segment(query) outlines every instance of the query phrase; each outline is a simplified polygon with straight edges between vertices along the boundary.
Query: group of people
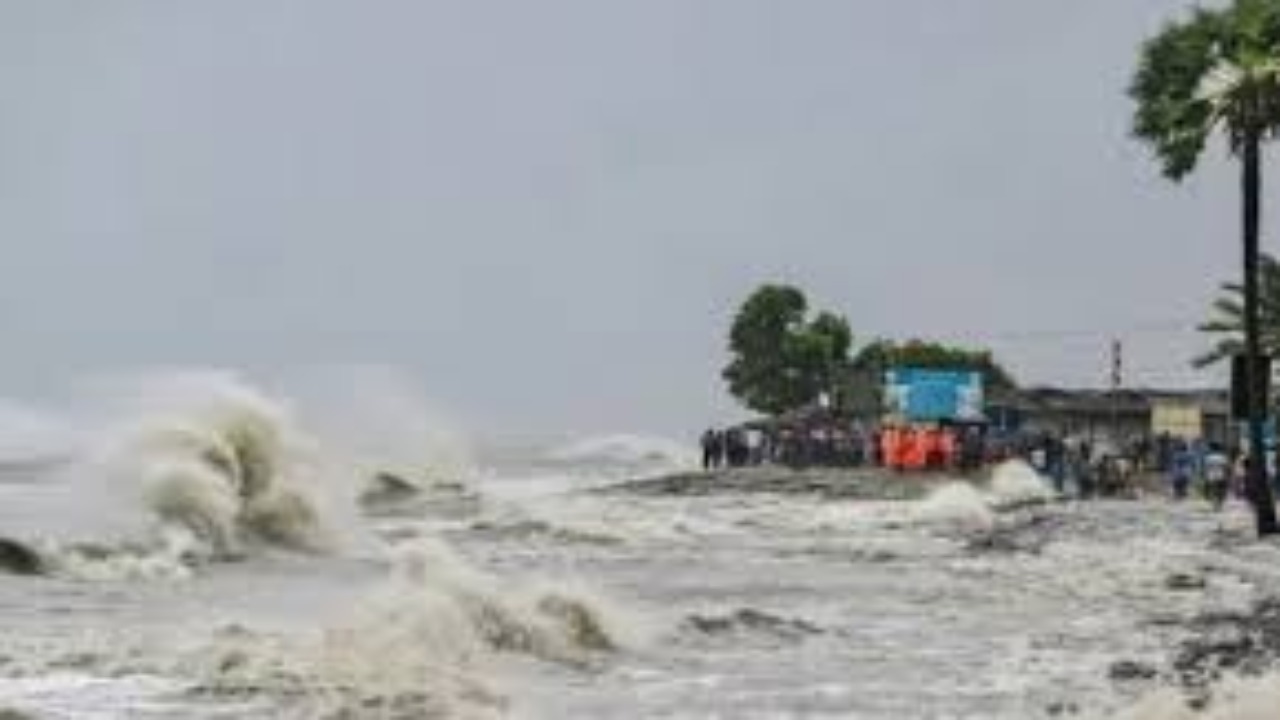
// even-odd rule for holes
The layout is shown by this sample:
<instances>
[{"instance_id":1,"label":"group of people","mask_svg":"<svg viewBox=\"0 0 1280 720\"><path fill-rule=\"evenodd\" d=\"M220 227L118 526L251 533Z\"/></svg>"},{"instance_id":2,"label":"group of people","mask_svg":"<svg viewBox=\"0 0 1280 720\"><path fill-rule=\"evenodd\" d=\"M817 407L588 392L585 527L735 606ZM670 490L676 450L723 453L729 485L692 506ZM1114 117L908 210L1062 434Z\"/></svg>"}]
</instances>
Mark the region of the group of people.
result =
<instances>
[{"instance_id":1,"label":"group of people","mask_svg":"<svg viewBox=\"0 0 1280 720\"><path fill-rule=\"evenodd\" d=\"M905 471L951 470L969 470L978 468L987 458L983 432L978 428L940 426L885 426L875 433L879 464L890 469Z\"/></svg>"},{"instance_id":2,"label":"group of people","mask_svg":"<svg viewBox=\"0 0 1280 720\"><path fill-rule=\"evenodd\" d=\"M865 443L862 433L855 428L849 429L825 426L800 430L793 428L781 428L770 431L737 427L725 429L710 428L701 436L702 462L704 470L768 464L777 464L797 467L818 466L858 466L864 464L866 456Z\"/></svg>"},{"instance_id":3,"label":"group of people","mask_svg":"<svg viewBox=\"0 0 1280 720\"><path fill-rule=\"evenodd\" d=\"M740 428L731 428L723 430L712 428L705 431L701 439L703 470L713 470L725 467L740 467L758 462L753 456L753 447L746 431Z\"/></svg>"},{"instance_id":4,"label":"group of people","mask_svg":"<svg viewBox=\"0 0 1280 720\"><path fill-rule=\"evenodd\" d=\"M701 438L703 466L706 470L771 463L795 467L846 467L879 466L902 471L956 470L974 470L991 459L982 429L941 426L921 427L888 425L870 429L858 425L844 426L826 424L807 427L783 427L766 429L706 429Z\"/></svg>"},{"instance_id":5,"label":"group of people","mask_svg":"<svg viewBox=\"0 0 1280 720\"><path fill-rule=\"evenodd\" d=\"M1230 452L1218 443L1190 442L1175 438L1159 437L1155 444L1154 464L1167 479L1173 496L1179 500L1187 498L1194 488L1198 487L1203 495L1220 508L1230 496L1244 497L1246 480L1251 460L1246 453ZM1275 452L1267 452L1266 467L1267 478L1277 478Z\"/></svg>"},{"instance_id":6,"label":"group of people","mask_svg":"<svg viewBox=\"0 0 1280 720\"><path fill-rule=\"evenodd\" d=\"M1065 494L1069 485L1073 485L1077 494L1082 497L1123 495L1129 492L1137 467L1130 456L1099 446L1085 438L1067 438L1047 432L1035 434L1021 434L1010 439L1011 455L1022 459L1050 481L1058 493Z\"/></svg>"},{"instance_id":7,"label":"group of people","mask_svg":"<svg viewBox=\"0 0 1280 720\"><path fill-rule=\"evenodd\" d=\"M1172 496L1181 500L1197 490L1219 507L1233 494L1242 495L1249 458L1228 451L1220 444L1161 436L1142 438L1118 446L1050 433L998 433L982 426L924 425L886 425L870 428L855 424L844 426L823 424L806 427L792 427L707 429L700 439L705 470L775 463L793 467L846 467L875 466L902 472L956 471L969 472L1016 457L1027 462L1064 494L1070 490L1081 497L1130 495L1137 491L1134 479L1140 476L1165 478ZM1267 458L1269 477L1276 478L1274 453Z\"/></svg>"},{"instance_id":8,"label":"group of people","mask_svg":"<svg viewBox=\"0 0 1280 720\"><path fill-rule=\"evenodd\" d=\"M1016 454L1049 479L1061 494L1072 488L1079 497L1133 495L1139 491L1136 480L1143 477L1163 481L1173 499L1184 500L1196 491L1220 508L1230 496L1244 497L1244 480L1248 471L1249 458L1242 453L1230 451L1220 443L1198 440L1184 440L1166 435L1138 438L1118 446L1100 447L1082 438L1064 438L1045 433L1021 437ZM1274 452L1267 457L1268 477L1276 478Z\"/></svg>"}]
</instances>

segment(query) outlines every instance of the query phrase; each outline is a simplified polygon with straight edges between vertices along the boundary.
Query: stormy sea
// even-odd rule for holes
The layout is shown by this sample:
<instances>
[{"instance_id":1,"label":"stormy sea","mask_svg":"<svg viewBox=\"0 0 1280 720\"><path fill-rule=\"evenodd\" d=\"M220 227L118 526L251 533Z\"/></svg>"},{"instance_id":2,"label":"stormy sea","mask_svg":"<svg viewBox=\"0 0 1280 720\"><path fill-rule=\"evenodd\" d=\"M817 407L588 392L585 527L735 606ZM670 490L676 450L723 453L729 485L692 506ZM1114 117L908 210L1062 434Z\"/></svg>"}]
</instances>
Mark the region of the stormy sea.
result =
<instances>
[{"instance_id":1,"label":"stormy sea","mask_svg":"<svg viewBox=\"0 0 1280 720\"><path fill-rule=\"evenodd\" d=\"M472 440L439 424L396 387L357 388L317 402L263 390L230 373L178 373L119 382L62 414L7 412L0 431L0 718L388 718L956 718L1274 719L1280 699L1280 546L1252 539L1247 511L1239 502L1216 514L1204 503L1147 499L1080 503L1058 498L1027 467L1010 463L979 483L885 477L858 471L803 473L760 468L709 480L692 473L693 456L680 442L629 435L495 442Z\"/></svg>"}]
</instances>

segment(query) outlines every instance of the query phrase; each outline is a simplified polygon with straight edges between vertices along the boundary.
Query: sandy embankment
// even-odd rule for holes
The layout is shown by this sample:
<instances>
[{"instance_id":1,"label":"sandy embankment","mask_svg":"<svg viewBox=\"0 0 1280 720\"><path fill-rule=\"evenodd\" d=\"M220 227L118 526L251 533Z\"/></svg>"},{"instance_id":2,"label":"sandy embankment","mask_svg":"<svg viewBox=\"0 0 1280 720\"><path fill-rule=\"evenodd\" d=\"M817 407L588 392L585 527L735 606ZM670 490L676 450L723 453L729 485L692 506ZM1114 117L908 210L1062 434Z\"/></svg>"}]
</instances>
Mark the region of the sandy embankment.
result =
<instances>
[{"instance_id":1,"label":"sandy embankment","mask_svg":"<svg viewBox=\"0 0 1280 720\"><path fill-rule=\"evenodd\" d=\"M702 472L686 472L628 481L600 490L606 493L623 493L656 496L703 496L719 494L769 493L814 495L835 499L912 500L922 498L941 485L956 481L957 477L943 474L900 474L876 468L816 468L797 470L776 466L761 466Z\"/></svg>"}]
</instances>

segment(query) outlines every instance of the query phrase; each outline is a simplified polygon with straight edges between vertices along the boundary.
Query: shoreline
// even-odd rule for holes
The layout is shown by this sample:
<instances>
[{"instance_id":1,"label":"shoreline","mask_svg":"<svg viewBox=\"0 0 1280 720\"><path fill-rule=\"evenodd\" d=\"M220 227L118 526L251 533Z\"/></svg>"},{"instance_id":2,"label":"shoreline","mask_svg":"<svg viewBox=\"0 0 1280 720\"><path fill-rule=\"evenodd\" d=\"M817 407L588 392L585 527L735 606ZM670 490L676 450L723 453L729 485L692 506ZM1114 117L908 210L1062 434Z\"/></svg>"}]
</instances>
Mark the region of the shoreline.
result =
<instances>
[{"instance_id":1,"label":"shoreline","mask_svg":"<svg viewBox=\"0 0 1280 720\"><path fill-rule=\"evenodd\" d=\"M815 495L825 499L920 500L937 488L955 482L968 482L977 486L984 486L989 479L989 471L975 476L935 473L903 473L871 467L853 468L818 468L796 469L783 466L754 466L704 471L679 472L625 481L596 490L603 494L631 494L649 496L676 496L693 497L729 494Z\"/></svg>"},{"instance_id":2,"label":"shoreline","mask_svg":"<svg viewBox=\"0 0 1280 720\"><path fill-rule=\"evenodd\" d=\"M795 468L779 465L762 465L704 471L700 470L680 471L626 480L593 490L597 494L627 494L645 496L701 497L729 494L811 495L830 500L851 499L901 501L921 500L940 487L955 483L966 483L980 489L988 488L997 466L985 466L976 472L905 472L877 467L825 467ZM1167 482L1157 473L1142 473L1131 478L1127 492L1110 498L1134 500L1153 497L1171 497ZM1051 479L1040 477L1047 487L1052 485Z\"/></svg>"}]
</instances>

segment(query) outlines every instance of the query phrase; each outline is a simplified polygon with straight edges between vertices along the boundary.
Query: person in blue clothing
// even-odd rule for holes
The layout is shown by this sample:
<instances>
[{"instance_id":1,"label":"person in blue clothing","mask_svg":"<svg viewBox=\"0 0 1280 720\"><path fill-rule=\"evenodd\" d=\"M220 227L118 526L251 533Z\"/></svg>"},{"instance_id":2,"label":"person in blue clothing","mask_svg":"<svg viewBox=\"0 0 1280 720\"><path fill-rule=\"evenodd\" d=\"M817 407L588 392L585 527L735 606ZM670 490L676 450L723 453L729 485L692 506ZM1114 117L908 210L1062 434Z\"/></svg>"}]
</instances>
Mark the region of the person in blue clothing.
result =
<instances>
[{"instance_id":1,"label":"person in blue clothing","mask_svg":"<svg viewBox=\"0 0 1280 720\"><path fill-rule=\"evenodd\" d=\"M1232 467L1230 459L1219 444L1210 442L1204 459L1203 470L1206 496L1216 510L1221 511L1227 499L1230 487Z\"/></svg>"},{"instance_id":2,"label":"person in blue clothing","mask_svg":"<svg viewBox=\"0 0 1280 720\"><path fill-rule=\"evenodd\" d=\"M1195 456L1187 442L1178 440L1172 446L1170 456L1170 470L1174 497L1178 500L1186 499L1195 469Z\"/></svg>"}]
</instances>

